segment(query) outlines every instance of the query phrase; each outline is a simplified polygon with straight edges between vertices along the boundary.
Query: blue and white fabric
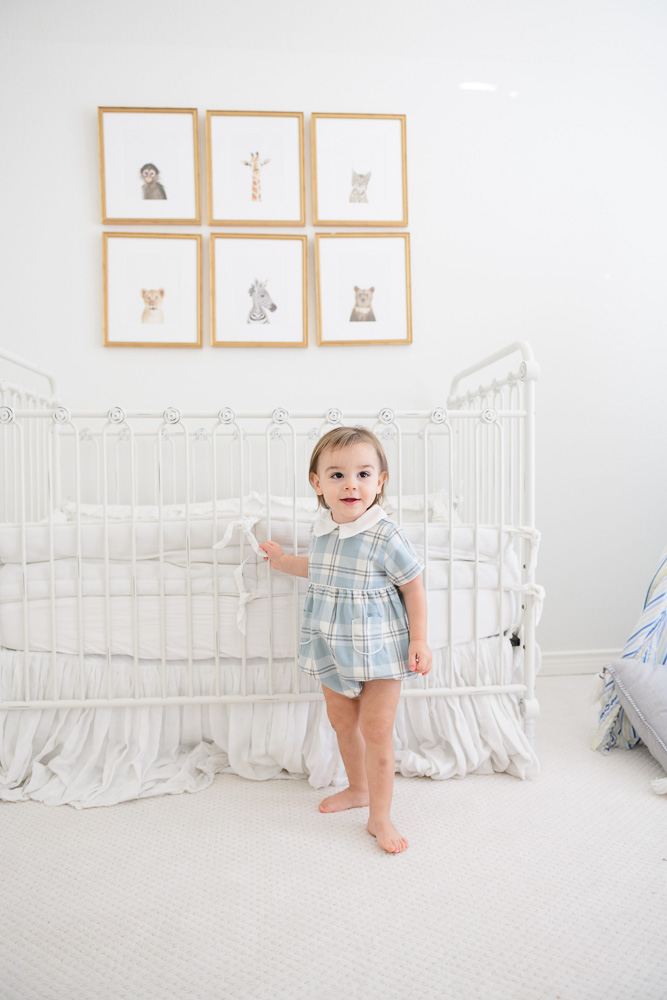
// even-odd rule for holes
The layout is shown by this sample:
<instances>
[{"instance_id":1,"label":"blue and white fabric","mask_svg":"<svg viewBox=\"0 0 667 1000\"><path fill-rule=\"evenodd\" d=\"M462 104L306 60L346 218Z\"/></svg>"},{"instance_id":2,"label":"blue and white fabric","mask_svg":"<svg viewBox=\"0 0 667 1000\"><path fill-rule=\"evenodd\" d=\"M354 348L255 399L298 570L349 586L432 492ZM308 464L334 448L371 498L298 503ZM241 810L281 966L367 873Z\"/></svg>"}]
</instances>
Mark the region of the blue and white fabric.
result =
<instances>
[{"instance_id":1,"label":"blue and white fabric","mask_svg":"<svg viewBox=\"0 0 667 1000\"><path fill-rule=\"evenodd\" d=\"M633 658L641 661L667 665L667 547L662 553L658 567L648 589L642 613L621 654L622 658ZM612 676L607 671L607 678L602 695L599 727L592 747L605 753L616 747L628 749L641 741L619 702Z\"/></svg>"},{"instance_id":2,"label":"blue and white fabric","mask_svg":"<svg viewBox=\"0 0 667 1000\"><path fill-rule=\"evenodd\" d=\"M398 589L422 573L423 564L399 527L388 520L382 508L376 503L352 523L336 524L328 510L320 513L313 526L309 548L309 587L306 597L301 630L299 664L302 670L333 690L350 697L360 695L364 681L378 679L413 677L408 660L409 632L405 607Z\"/></svg>"}]
</instances>

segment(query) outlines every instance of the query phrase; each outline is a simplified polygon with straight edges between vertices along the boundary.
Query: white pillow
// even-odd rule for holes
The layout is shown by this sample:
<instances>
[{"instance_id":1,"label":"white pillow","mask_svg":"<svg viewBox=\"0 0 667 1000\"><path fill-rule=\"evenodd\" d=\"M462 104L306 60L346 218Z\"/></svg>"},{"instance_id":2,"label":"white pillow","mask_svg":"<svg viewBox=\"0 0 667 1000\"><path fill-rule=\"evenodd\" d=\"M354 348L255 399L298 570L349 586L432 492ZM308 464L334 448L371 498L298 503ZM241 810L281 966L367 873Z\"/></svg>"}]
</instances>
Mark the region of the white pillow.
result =
<instances>
[{"instance_id":1,"label":"white pillow","mask_svg":"<svg viewBox=\"0 0 667 1000\"><path fill-rule=\"evenodd\" d=\"M612 676L618 699L632 725L653 756L667 773L667 664L645 662L629 656L612 662L606 668Z\"/></svg>"}]
</instances>

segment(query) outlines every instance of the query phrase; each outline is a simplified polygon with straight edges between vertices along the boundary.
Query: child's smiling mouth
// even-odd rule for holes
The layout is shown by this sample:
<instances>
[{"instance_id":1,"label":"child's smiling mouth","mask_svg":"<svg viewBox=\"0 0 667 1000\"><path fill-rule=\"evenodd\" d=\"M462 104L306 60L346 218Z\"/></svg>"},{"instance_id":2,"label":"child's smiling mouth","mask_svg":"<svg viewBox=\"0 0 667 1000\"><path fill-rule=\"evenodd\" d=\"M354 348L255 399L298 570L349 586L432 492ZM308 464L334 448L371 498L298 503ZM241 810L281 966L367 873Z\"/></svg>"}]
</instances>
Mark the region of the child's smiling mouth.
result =
<instances>
[{"instance_id":1,"label":"child's smiling mouth","mask_svg":"<svg viewBox=\"0 0 667 1000\"><path fill-rule=\"evenodd\" d=\"M360 498L356 498L352 497L353 498L341 498L341 502L347 505L352 505L358 502L360 502Z\"/></svg>"}]
</instances>

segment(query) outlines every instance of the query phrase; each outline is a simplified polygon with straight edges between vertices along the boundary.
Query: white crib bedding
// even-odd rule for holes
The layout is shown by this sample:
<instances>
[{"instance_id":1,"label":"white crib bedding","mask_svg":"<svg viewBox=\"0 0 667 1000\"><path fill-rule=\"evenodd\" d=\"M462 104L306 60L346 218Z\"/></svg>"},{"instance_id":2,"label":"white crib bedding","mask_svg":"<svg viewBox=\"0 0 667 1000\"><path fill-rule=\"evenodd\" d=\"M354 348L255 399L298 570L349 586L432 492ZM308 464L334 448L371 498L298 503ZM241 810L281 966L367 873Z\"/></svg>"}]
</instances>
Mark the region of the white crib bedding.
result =
<instances>
[{"instance_id":1,"label":"white crib bedding","mask_svg":"<svg viewBox=\"0 0 667 1000\"><path fill-rule=\"evenodd\" d=\"M236 597L247 594L252 598L266 596L269 589L268 565L251 561L240 567L222 563L215 567L213 563L191 561L189 566L169 561L141 560L134 565L127 561L86 559L79 562L74 557L47 562L26 563L25 585L28 600L49 598L52 590L56 598L77 596L80 581L82 596L104 596L108 587L110 596L129 596L135 592L141 595L158 595L162 592L172 595L186 595L189 589L192 594L214 594L216 577L218 594ZM453 564L453 584L455 589L474 589L476 580L481 589L493 589L500 585L500 564L480 562L476 571L474 562L457 560ZM24 577L22 565L15 563L0 565L0 601L22 601ZM427 582L429 590L445 590L449 589L450 561L433 559L428 562ZM517 555L512 550L505 554L502 570L503 587L509 588L521 585ZM274 594L292 593L294 578L274 570L271 574L271 589ZM299 590L305 594L307 581L298 579Z\"/></svg>"},{"instance_id":2,"label":"white crib bedding","mask_svg":"<svg viewBox=\"0 0 667 1000\"><path fill-rule=\"evenodd\" d=\"M52 516L53 524L0 525L0 646L15 649L24 648L24 586L26 597L31 650L52 650L54 617L56 650L73 654L79 651L78 588L82 595L84 652L104 654L109 630L112 653L133 655L135 616L139 657L162 657L160 594L165 594L165 656L177 659L188 657L188 607L192 607L192 655L199 660L215 655L216 644L222 656L242 656L243 634L247 634L247 656L268 656L268 567L256 549L256 539L268 536L268 523L259 519L266 509L251 496L244 506L252 515L240 519L228 500L218 505L219 520L213 523L210 504L191 505L189 535L182 506L163 508L163 524L155 523L155 508L140 508L134 524L125 520L127 508L107 508L108 525L99 524L99 507L79 508L81 524L71 523L77 509L65 506ZM518 619L520 573L515 536L482 525L477 532L470 526L433 522L427 527L430 641L434 649L449 644L449 604L450 574L453 567L453 641L457 644L510 629ZM295 649L294 578L274 571L271 575L274 655L290 657ZM290 550L294 532L294 507L274 497L271 536ZM315 504L305 499L297 505L297 537L305 552ZM408 522L404 527L419 554L424 554L424 524ZM405 498L414 515L424 516L421 498ZM442 498L434 494L430 501L429 517L442 510ZM500 575L504 589L502 616L498 614ZM308 584L300 579L297 589L301 600ZM109 593L109 623L106 627L107 576ZM475 586L479 589L478 614L475 620ZM214 539L223 541L223 548L212 549ZM218 597L217 619L214 593L216 580ZM162 537L163 559L157 558ZM25 553L25 580L21 555ZM132 596L137 593L135 613Z\"/></svg>"},{"instance_id":3,"label":"white crib bedding","mask_svg":"<svg viewBox=\"0 0 667 1000\"><path fill-rule=\"evenodd\" d=\"M188 657L188 610L191 606L192 638L192 656L198 660L215 656L216 635L220 656L241 657L244 642L248 657L268 657L269 644L268 627L269 602L267 597L259 597L240 604L238 596L219 596L218 601L218 622L215 613L215 600L211 595L194 594L189 598L182 595L167 595L164 599L165 656L170 659L183 659ZM139 595L134 602L130 596L114 596L109 602L109 638L112 653L133 655L135 614L138 655L143 658L160 658L162 654L162 632L159 596ZM498 591L485 589L478 590L477 616L475 620L475 590L456 589L452 592L454 644L509 631L518 619L518 597L511 591L505 591L500 622ZM48 598L27 601L29 648L34 651L49 651L53 648L52 614L55 618L56 648L59 652L75 654L79 651L79 621L78 600L73 597L59 597L52 603ZM277 593L272 598L272 641L274 656L293 657L295 650L295 616L293 595ZM82 632L84 653L104 654L107 647L106 598L99 596L83 596ZM440 590L428 592L429 622L429 643L434 650L449 644L449 591ZM0 646L17 650L24 649L24 604L18 601L0 602Z\"/></svg>"},{"instance_id":4,"label":"white crib bedding","mask_svg":"<svg viewBox=\"0 0 667 1000\"><path fill-rule=\"evenodd\" d=\"M216 773L227 772L254 779L304 777L318 789L345 780L332 726L327 723L324 701L259 703L101 709L64 709L0 713L0 742L3 746L3 767L0 773L0 801L35 800L51 805L68 803L77 808L107 805L154 795L200 790L211 784ZM396 771L406 776L429 776L436 779L502 771L524 778L536 776L540 767L524 733L516 694L482 694L456 698L401 698L396 717L394 735ZM55 668L50 654L30 653L28 661L32 696L50 698L55 689L61 698L79 697L80 673L78 657L57 655ZM521 650L496 637L479 641L479 683L521 681ZM450 670L447 650L435 651L431 685L459 686L475 682L474 643L454 647ZM0 698L23 699L23 653L0 648ZM87 656L84 661L85 691L89 697L106 697L107 657ZM128 657L114 657L111 664L117 694L130 691L134 665ZM141 695L159 694L160 661L141 661ZM194 672L194 694L214 692L214 661L201 661ZM266 690L266 661L247 662L247 690ZM185 661L167 663L168 691L176 691L184 684L188 669ZM273 662L277 690L287 690L293 678L294 662L279 660ZM226 693L240 693L241 663L225 664L224 683ZM301 675L300 690L316 690L318 685ZM420 677L405 683L422 685Z\"/></svg>"},{"instance_id":5,"label":"white crib bedding","mask_svg":"<svg viewBox=\"0 0 667 1000\"><path fill-rule=\"evenodd\" d=\"M238 565L245 557L261 560L252 550L249 535L260 541L270 537L289 551L294 551L294 525L286 520L275 520L269 525L265 518L248 516L241 518L219 520L216 524L210 517L188 522L166 520L162 523L151 521L96 523L28 523L24 526L13 524L0 524L0 563L22 563L24 554L27 563L80 557L85 559L142 560L163 558L175 564L185 564L189 549L191 561L214 562ZM497 561L500 549L506 554L514 549L514 537L506 532L500 534L497 528L485 526L455 525L451 530L448 524L430 523L426 527L422 524L403 524L408 539L423 557L425 534L430 558L449 559L451 539L454 560L474 560L476 551L481 561ZM306 555L312 518L300 519L296 525L298 553ZM224 547L213 550L213 545L226 541Z\"/></svg>"}]
</instances>

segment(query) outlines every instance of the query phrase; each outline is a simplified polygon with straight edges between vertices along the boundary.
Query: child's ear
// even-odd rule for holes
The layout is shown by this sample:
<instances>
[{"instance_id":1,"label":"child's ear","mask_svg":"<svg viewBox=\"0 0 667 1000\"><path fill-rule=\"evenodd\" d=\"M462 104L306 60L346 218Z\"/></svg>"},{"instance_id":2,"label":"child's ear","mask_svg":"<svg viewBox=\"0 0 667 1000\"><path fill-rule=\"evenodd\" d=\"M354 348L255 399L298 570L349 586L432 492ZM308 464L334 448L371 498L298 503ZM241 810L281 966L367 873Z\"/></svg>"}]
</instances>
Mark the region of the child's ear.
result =
<instances>
[{"instance_id":1,"label":"child's ear","mask_svg":"<svg viewBox=\"0 0 667 1000\"><path fill-rule=\"evenodd\" d=\"M388 477L387 471L381 471L378 476L378 484L381 488L386 482Z\"/></svg>"},{"instance_id":2,"label":"child's ear","mask_svg":"<svg viewBox=\"0 0 667 1000\"><path fill-rule=\"evenodd\" d=\"M321 487L319 482L319 478L316 473L312 472L310 476L310 482L315 491L319 495L323 495L323 491Z\"/></svg>"}]
</instances>

